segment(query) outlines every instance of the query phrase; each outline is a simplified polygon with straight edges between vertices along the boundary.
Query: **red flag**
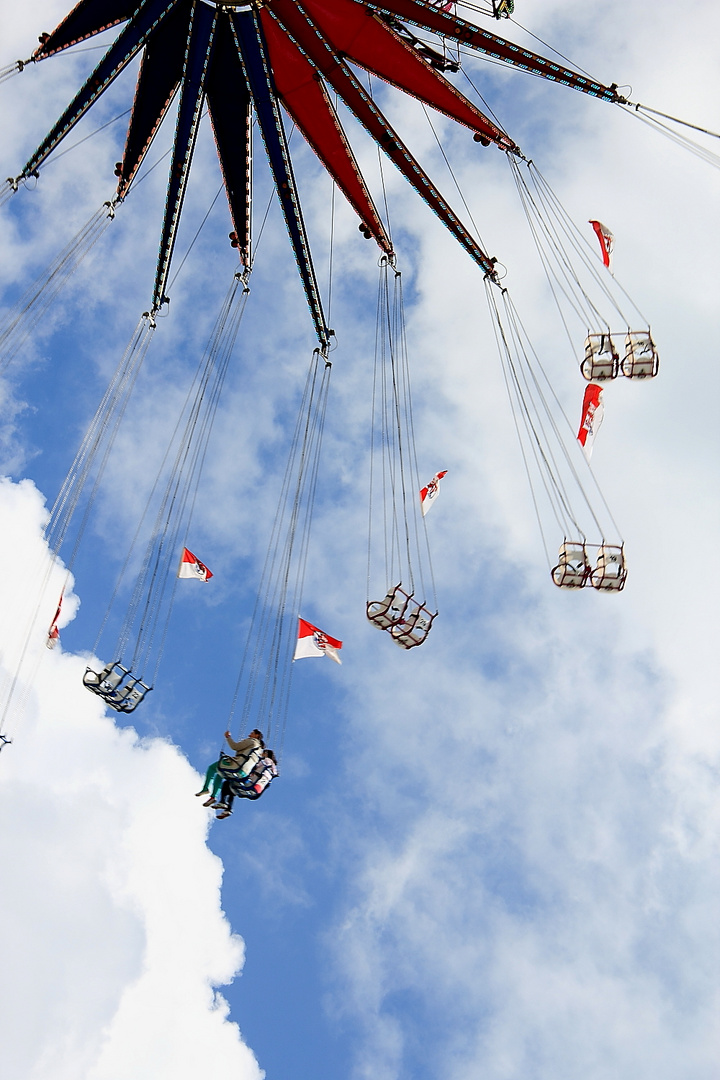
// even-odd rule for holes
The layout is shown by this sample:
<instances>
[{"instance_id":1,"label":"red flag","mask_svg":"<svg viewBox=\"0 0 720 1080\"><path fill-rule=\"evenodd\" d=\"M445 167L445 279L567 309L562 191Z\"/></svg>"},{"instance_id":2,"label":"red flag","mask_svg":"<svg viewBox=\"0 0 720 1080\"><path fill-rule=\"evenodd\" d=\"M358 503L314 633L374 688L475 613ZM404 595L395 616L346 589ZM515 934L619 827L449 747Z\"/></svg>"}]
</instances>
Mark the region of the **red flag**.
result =
<instances>
[{"instance_id":1,"label":"red flag","mask_svg":"<svg viewBox=\"0 0 720 1080\"><path fill-rule=\"evenodd\" d=\"M338 654L343 645L342 641L333 638L303 619L299 617L298 639L293 659L327 655L338 664L342 663Z\"/></svg>"},{"instance_id":2,"label":"red flag","mask_svg":"<svg viewBox=\"0 0 720 1080\"><path fill-rule=\"evenodd\" d=\"M591 457L594 440L604 415L603 390L598 384L590 383L586 388L584 396L582 418L577 438L581 445L588 461Z\"/></svg>"},{"instance_id":3,"label":"red flag","mask_svg":"<svg viewBox=\"0 0 720 1080\"><path fill-rule=\"evenodd\" d=\"M208 582L213 576L212 572L191 552L187 548L183 548L177 575L178 578L190 578Z\"/></svg>"},{"instance_id":4,"label":"red flag","mask_svg":"<svg viewBox=\"0 0 720 1080\"><path fill-rule=\"evenodd\" d=\"M443 470L435 475L426 487L422 488L420 492L422 515L425 516L439 493L439 482L446 474L448 470Z\"/></svg>"},{"instance_id":5,"label":"red flag","mask_svg":"<svg viewBox=\"0 0 720 1080\"><path fill-rule=\"evenodd\" d=\"M57 624L61 611L63 595L61 594L56 612L49 629L46 642L46 648L53 649L59 640L59 629Z\"/></svg>"},{"instance_id":6,"label":"red flag","mask_svg":"<svg viewBox=\"0 0 720 1080\"><path fill-rule=\"evenodd\" d=\"M592 225L600 244L604 266L610 268L610 258L614 244L614 237L610 230L600 222L596 220L591 220L588 222Z\"/></svg>"}]
</instances>

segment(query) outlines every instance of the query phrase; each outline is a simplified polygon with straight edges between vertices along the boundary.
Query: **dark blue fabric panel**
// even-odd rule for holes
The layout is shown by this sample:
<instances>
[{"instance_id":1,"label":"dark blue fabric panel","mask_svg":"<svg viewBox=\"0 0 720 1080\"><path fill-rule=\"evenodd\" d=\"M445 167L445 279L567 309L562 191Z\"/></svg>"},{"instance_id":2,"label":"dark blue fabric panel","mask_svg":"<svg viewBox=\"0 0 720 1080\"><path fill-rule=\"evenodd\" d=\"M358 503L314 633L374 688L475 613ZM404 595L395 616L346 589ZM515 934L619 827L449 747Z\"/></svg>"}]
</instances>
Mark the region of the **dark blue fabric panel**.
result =
<instances>
[{"instance_id":1,"label":"dark blue fabric panel","mask_svg":"<svg viewBox=\"0 0 720 1080\"><path fill-rule=\"evenodd\" d=\"M126 142L122 165L122 176L118 189L119 194L124 194L130 181L136 173L157 131L177 89L183 72L187 36L192 0L181 0L164 22L161 31L152 38L146 47L139 75Z\"/></svg>"},{"instance_id":2,"label":"dark blue fabric panel","mask_svg":"<svg viewBox=\"0 0 720 1080\"><path fill-rule=\"evenodd\" d=\"M204 86L217 17L217 10L195 0L190 23L175 137L153 297L153 307L158 308L163 300L192 158L204 99Z\"/></svg>"},{"instance_id":3,"label":"dark blue fabric panel","mask_svg":"<svg viewBox=\"0 0 720 1080\"><path fill-rule=\"evenodd\" d=\"M232 20L256 114L272 170L298 267L318 338L322 347L327 345L329 336L321 302L281 116L261 26L255 11L232 13Z\"/></svg>"},{"instance_id":4,"label":"dark blue fabric panel","mask_svg":"<svg viewBox=\"0 0 720 1080\"><path fill-rule=\"evenodd\" d=\"M250 259L251 196L252 192L250 135L251 131L250 95L242 65L227 13L220 13L206 85L207 100L234 229L238 238L240 256L245 266Z\"/></svg>"},{"instance_id":5,"label":"dark blue fabric panel","mask_svg":"<svg viewBox=\"0 0 720 1080\"><path fill-rule=\"evenodd\" d=\"M136 0L81 0L49 36L36 52L35 57L40 59L87 39L121 22L128 20L143 5Z\"/></svg>"},{"instance_id":6,"label":"dark blue fabric panel","mask_svg":"<svg viewBox=\"0 0 720 1080\"><path fill-rule=\"evenodd\" d=\"M46 138L27 163L21 175L29 175L45 160L61 140L71 129L157 30L164 18L180 0L148 0L110 48Z\"/></svg>"}]
</instances>

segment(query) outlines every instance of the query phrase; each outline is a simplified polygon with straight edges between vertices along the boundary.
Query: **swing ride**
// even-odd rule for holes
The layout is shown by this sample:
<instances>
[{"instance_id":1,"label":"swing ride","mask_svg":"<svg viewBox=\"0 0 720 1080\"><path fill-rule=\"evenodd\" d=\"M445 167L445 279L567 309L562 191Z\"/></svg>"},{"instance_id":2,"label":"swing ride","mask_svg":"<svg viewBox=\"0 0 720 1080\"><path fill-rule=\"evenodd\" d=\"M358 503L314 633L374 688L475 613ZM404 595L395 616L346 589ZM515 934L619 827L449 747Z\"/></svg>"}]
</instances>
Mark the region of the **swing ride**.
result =
<instances>
[{"instance_id":1,"label":"swing ride","mask_svg":"<svg viewBox=\"0 0 720 1080\"><path fill-rule=\"evenodd\" d=\"M210 118L230 216L229 240L240 260L135 535L150 521L150 535L109 664L85 671L84 686L117 712L132 713L155 685L175 597L177 552L186 542L211 432L247 299L256 250L253 239L253 128L260 132L318 343L311 360L231 712L241 703L241 728L260 722L282 749L288 706L296 621L302 598L331 370L329 356L334 334L326 319L297 186L284 116L299 130L357 216L359 233L380 249L371 424L367 619L406 651L425 643L438 612L416 447L401 277L388 224L379 211L340 119L340 102L481 270L513 417L553 580L560 589L620 592L628 578L623 541L500 275L498 262L462 222L379 107L372 80L389 84L467 129L482 150L493 146L505 155L558 311L584 380L592 384L651 379L658 374L658 353L649 325L608 269L611 234L598 222L591 222L603 247L603 267L539 171L499 123L460 91L448 76L462 71L465 57L482 58L564 86L623 109L661 131L671 118L628 100L619 90L505 39L458 15L458 7L499 20L512 18L513 0L493 0L489 8L430 0L248 0L244 3L197 0L81 0L52 33L43 33L33 54L0 72L0 82L114 28L119 32L75 96L18 174L0 187L0 205L41 174L51 154L137 56L141 62L114 194L42 276L0 333L0 368L16 357L31 328L111 223L138 183L156 136L176 97L177 110L157 262L148 311L144 313L101 401L50 515L46 536L54 556L67 541L76 511L84 506L66 565L73 565L115 438L171 288L170 271L200 124L206 112ZM545 536L540 501L562 538L555 566ZM95 644L94 654L133 562L129 553Z\"/></svg>"}]
</instances>

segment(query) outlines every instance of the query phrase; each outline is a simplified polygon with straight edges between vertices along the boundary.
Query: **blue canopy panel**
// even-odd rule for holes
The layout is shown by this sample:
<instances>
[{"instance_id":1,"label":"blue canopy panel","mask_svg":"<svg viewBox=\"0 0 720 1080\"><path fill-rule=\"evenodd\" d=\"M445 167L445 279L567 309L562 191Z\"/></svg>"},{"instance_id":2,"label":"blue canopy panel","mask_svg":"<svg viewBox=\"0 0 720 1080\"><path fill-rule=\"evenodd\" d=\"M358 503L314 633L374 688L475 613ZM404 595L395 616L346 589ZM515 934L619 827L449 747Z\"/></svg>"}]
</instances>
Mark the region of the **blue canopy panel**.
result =
<instances>
[{"instance_id":1,"label":"blue canopy panel","mask_svg":"<svg viewBox=\"0 0 720 1080\"><path fill-rule=\"evenodd\" d=\"M250 95L228 14L220 11L213 50L206 79L206 96L235 235L234 245L238 247L240 259L245 267L249 267L251 260L252 154L252 108Z\"/></svg>"},{"instance_id":2,"label":"blue canopy panel","mask_svg":"<svg viewBox=\"0 0 720 1080\"><path fill-rule=\"evenodd\" d=\"M162 20L177 4L180 0L148 0L139 9L89 77L68 108L62 115L44 141L29 160L20 174L22 178L33 174L47 157L147 42Z\"/></svg>"},{"instance_id":3,"label":"blue canopy panel","mask_svg":"<svg viewBox=\"0 0 720 1080\"><path fill-rule=\"evenodd\" d=\"M35 62L74 45L131 18L146 0L81 0L52 33L46 36L32 57Z\"/></svg>"},{"instance_id":4,"label":"blue canopy panel","mask_svg":"<svg viewBox=\"0 0 720 1080\"><path fill-rule=\"evenodd\" d=\"M181 0L165 21L161 41L153 37L146 46L140 69L123 158L118 174L120 178L116 192L121 199L126 194L163 120L175 94L183 74L187 36L187 29L192 0Z\"/></svg>"},{"instance_id":5,"label":"blue canopy panel","mask_svg":"<svg viewBox=\"0 0 720 1080\"><path fill-rule=\"evenodd\" d=\"M165 290L175 243L178 224L185 195L204 100L205 84L217 20L217 10L197 1L192 8L182 79L182 84L160 245L153 297L153 307L156 311L166 299Z\"/></svg>"},{"instance_id":6,"label":"blue canopy panel","mask_svg":"<svg viewBox=\"0 0 720 1080\"><path fill-rule=\"evenodd\" d=\"M330 336L324 316L285 134L263 33L257 11L232 12L231 19L248 86L251 93L258 122L264 141L304 289L320 344L323 349L328 345Z\"/></svg>"}]
</instances>

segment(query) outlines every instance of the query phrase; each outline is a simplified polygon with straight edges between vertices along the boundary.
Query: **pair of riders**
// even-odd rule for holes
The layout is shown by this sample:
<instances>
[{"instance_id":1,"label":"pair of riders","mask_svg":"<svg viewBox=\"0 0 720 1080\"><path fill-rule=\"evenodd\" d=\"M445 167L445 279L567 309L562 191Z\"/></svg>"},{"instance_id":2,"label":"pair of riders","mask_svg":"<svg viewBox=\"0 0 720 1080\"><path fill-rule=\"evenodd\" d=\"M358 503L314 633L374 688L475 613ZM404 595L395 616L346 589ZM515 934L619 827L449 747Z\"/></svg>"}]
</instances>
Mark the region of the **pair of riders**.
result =
<instances>
[{"instance_id":1,"label":"pair of riders","mask_svg":"<svg viewBox=\"0 0 720 1080\"><path fill-rule=\"evenodd\" d=\"M278 774L276 759L273 751L265 748L262 732L255 728L247 738L235 743L229 732L225 732L225 737L234 754L230 755L222 754L217 762L212 763L208 768L203 787L195 796L210 795L203 805L219 810L217 818L222 819L231 815L234 797L256 799L261 796L269 784Z\"/></svg>"}]
</instances>

